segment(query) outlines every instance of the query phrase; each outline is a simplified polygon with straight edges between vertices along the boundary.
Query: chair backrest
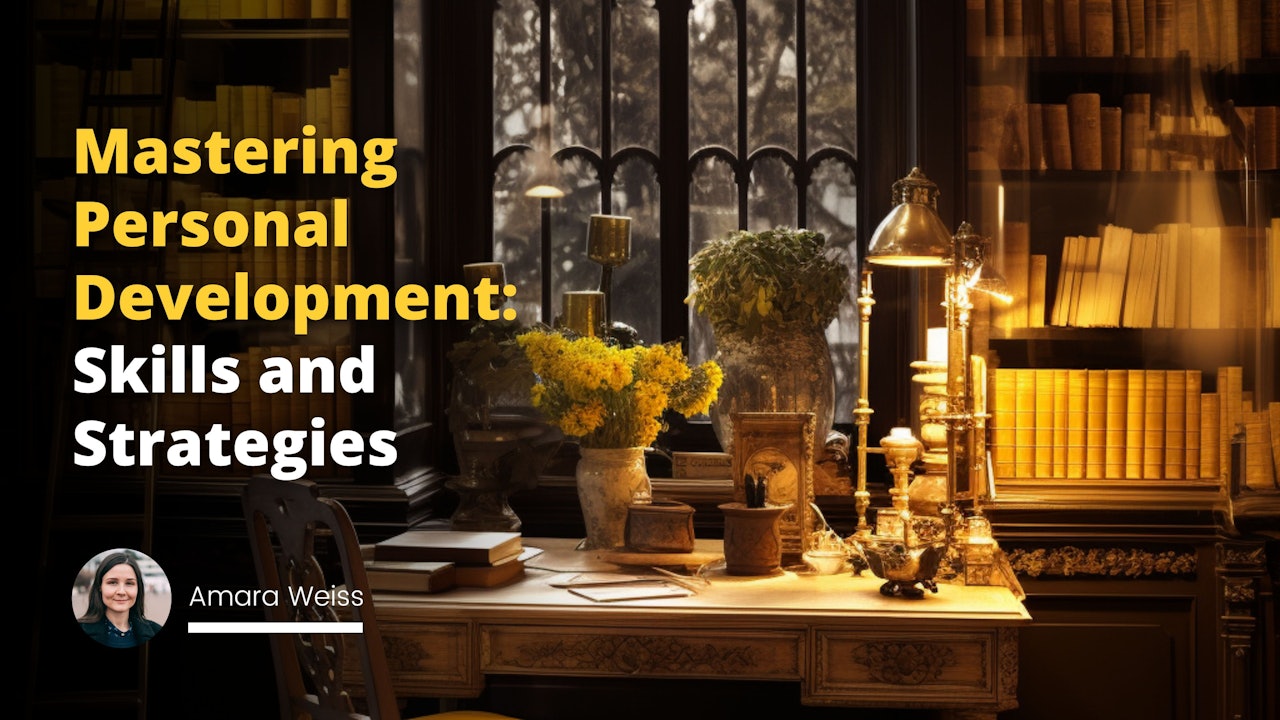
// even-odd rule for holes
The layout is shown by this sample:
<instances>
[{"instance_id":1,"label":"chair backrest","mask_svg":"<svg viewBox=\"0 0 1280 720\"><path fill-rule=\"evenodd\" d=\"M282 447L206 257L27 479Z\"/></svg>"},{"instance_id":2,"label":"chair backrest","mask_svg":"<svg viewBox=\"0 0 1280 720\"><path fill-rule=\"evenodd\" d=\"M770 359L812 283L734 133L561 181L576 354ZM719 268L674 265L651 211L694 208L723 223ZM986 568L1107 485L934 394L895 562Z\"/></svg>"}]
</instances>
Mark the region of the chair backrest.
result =
<instances>
[{"instance_id":1,"label":"chair backrest","mask_svg":"<svg viewBox=\"0 0 1280 720\"><path fill-rule=\"evenodd\" d=\"M242 498L260 588L277 593L279 603L265 608L267 620L276 622L349 620L363 622L363 634L295 633L271 635L271 640L282 719L348 720L366 718L377 720L399 720L399 715L354 526L344 507L333 499L320 496L318 486L307 480L283 481L267 476L254 476L246 486ZM329 590L333 584L345 584L346 590L359 591L362 604L347 606L347 616L340 618L332 605L314 602L300 602L301 592L310 589ZM369 715L357 713L344 683L344 665L352 648L357 652ZM317 533L323 537L326 531L333 537L343 578L327 578L316 554Z\"/></svg>"}]
</instances>

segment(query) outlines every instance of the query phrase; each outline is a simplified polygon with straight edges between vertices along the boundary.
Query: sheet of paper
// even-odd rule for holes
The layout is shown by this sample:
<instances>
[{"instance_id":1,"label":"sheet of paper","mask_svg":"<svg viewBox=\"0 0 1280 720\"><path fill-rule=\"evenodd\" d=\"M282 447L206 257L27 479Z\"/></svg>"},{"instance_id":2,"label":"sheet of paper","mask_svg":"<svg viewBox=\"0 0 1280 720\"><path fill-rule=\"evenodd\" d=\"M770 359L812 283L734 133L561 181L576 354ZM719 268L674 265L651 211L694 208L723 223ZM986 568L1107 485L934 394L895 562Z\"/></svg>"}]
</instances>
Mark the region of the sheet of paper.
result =
<instances>
[{"instance_id":1,"label":"sheet of paper","mask_svg":"<svg viewBox=\"0 0 1280 720\"><path fill-rule=\"evenodd\" d=\"M586 572L574 574L566 574L551 581L551 586L564 588L627 584L632 583L655 583L664 582L661 578L657 578L652 575L643 575L612 572Z\"/></svg>"},{"instance_id":2,"label":"sheet of paper","mask_svg":"<svg viewBox=\"0 0 1280 720\"><path fill-rule=\"evenodd\" d=\"M695 594L692 590L666 582L631 583L610 585L575 586L568 588L569 592L597 602L610 602L645 599L687 597Z\"/></svg>"}]
</instances>

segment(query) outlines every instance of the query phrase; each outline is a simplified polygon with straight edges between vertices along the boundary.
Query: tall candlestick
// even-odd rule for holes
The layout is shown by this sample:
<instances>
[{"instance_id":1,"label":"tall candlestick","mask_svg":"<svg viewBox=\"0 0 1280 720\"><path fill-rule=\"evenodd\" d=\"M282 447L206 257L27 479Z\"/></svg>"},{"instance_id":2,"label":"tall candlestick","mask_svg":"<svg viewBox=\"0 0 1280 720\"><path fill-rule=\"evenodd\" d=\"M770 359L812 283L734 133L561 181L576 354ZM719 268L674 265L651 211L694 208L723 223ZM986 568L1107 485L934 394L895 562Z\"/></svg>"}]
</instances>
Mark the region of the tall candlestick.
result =
<instances>
[{"instance_id":1,"label":"tall candlestick","mask_svg":"<svg viewBox=\"0 0 1280 720\"><path fill-rule=\"evenodd\" d=\"M623 216L595 214L590 216L587 243L588 258L602 266L599 290L605 294L605 309L604 320L606 331L612 327L612 310L611 277L612 269L628 262L631 255L631 217Z\"/></svg>"}]
</instances>

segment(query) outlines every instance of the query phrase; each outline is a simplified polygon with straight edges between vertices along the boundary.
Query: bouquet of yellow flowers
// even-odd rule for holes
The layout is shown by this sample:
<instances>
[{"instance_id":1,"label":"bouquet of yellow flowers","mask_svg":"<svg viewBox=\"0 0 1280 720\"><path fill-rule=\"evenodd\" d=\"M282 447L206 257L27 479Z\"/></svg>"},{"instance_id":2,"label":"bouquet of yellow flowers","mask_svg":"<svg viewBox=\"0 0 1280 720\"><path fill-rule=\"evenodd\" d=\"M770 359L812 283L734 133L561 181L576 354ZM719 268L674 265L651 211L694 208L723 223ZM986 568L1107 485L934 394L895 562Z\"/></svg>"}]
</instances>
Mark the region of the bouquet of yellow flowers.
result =
<instances>
[{"instance_id":1,"label":"bouquet of yellow flowers","mask_svg":"<svg viewBox=\"0 0 1280 720\"><path fill-rule=\"evenodd\" d=\"M532 366L536 379L532 391L533 404L567 436L577 437L585 448L641 447L651 445L664 427L662 415L668 408L687 417L704 413L715 399L723 378L722 369L712 360L690 368L678 343L622 348L593 337L570 338L552 331L532 330L517 337Z\"/></svg>"}]
</instances>

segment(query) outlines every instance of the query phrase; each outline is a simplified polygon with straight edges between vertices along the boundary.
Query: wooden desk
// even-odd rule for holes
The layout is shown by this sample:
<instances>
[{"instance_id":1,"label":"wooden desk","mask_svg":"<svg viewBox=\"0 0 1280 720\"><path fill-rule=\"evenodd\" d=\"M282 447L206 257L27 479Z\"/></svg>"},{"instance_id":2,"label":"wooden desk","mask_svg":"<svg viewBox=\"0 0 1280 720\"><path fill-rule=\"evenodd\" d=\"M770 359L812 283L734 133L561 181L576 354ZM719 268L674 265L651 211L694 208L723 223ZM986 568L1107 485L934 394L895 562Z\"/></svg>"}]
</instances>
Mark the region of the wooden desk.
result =
<instances>
[{"instance_id":1,"label":"wooden desk","mask_svg":"<svg viewBox=\"0 0 1280 720\"><path fill-rule=\"evenodd\" d=\"M373 600L396 690L400 697L473 697L481 694L486 673L566 677L708 678L801 683L803 704L872 707L952 708L965 717L994 717L998 711L1015 707L1018 669L1017 627L1031 621L1022 604L1006 588L941 585L938 593L919 600L882 597L875 577L815 576L791 573L771 578L740 578L712 572L710 585L693 597L596 603L549 584L566 576L553 570L590 570L591 553L573 551L573 540L526 538L525 545L544 548L520 582L497 589L459 588L433 595L379 593Z\"/></svg>"}]
</instances>

